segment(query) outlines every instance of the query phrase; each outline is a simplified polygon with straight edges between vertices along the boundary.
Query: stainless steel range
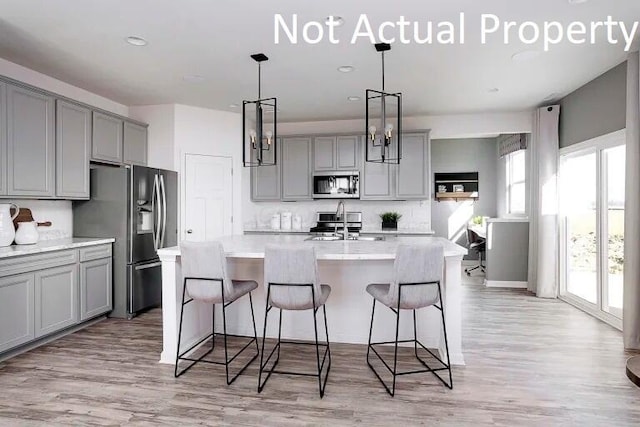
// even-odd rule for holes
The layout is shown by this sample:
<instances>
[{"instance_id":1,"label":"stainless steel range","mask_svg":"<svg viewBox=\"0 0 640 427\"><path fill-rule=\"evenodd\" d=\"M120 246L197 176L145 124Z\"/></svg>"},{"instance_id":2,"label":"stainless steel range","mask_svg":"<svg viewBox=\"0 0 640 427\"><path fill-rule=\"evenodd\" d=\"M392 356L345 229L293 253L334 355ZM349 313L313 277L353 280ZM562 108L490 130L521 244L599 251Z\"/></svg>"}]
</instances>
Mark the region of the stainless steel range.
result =
<instances>
[{"instance_id":1,"label":"stainless steel range","mask_svg":"<svg viewBox=\"0 0 640 427\"><path fill-rule=\"evenodd\" d=\"M310 232L317 235L330 234L334 234L339 231L342 232L344 227L343 218L337 212L317 212L316 215L317 221L317 225L311 228ZM362 212L346 212L346 218L348 233L356 235L362 230Z\"/></svg>"}]
</instances>

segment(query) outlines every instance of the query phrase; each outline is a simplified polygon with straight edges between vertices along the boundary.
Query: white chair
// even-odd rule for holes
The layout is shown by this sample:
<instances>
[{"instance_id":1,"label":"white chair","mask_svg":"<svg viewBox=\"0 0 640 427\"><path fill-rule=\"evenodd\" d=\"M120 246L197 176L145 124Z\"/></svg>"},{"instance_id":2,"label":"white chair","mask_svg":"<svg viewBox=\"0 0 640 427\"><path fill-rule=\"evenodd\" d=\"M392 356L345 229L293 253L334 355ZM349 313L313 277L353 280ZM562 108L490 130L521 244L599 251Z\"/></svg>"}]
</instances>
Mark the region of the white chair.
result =
<instances>
[{"instance_id":1,"label":"white chair","mask_svg":"<svg viewBox=\"0 0 640 427\"><path fill-rule=\"evenodd\" d=\"M181 260L182 274L184 278L177 353L174 375L179 377L198 362L217 364L225 366L227 385L231 384L258 356L258 345L251 293L259 285L254 281L242 281L229 279L226 269L226 259L221 242L181 242ZM184 307L193 301L198 301L213 304L212 327L212 333L181 353L180 349L184 312ZM248 293L254 332L254 337L227 334L226 313L226 308ZM221 362L207 360L203 359L214 350L215 346L215 332L215 304L222 304L223 333L225 360ZM245 350L253 343L256 347L256 353L230 380L229 373L229 365ZM251 338L234 356L229 358L227 337ZM198 359L183 356L210 338L213 346ZM180 360L191 361L191 364L179 372L179 364ZM184 301L187 293L190 297L189 301Z\"/></svg>"},{"instance_id":2,"label":"white chair","mask_svg":"<svg viewBox=\"0 0 640 427\"><path fill-rule=\"evenodd\" d=\"M319 394L323 398L331 363L325 304L331 291L330 285L321 285L318 279L316 254L313 246L305 245L268 245L265 249L264 272L264 282L267 287L267 297L258 384L258 392L261 392L272 373L294 375L313 376L318 378ZM281 343L300 345L314 345L316 350L317 373L305 373L276 370L280 354ZM282 319L282 310L313 310L313 315L315 338L315 342L309 342L285 341L281 339ZM264 350L268 316L273 307L280 309L279 318L278 340L268 357L264 361ZM320 307L323 309L326 343L320 343L318 339L318 331L316 315ZM267 369L270 359L277 350L277 356L271 368ZM322 378L325 362L328 362L324 381ZM320 352L321 346L325 348L322 358ZM262 381L263 372L267 374L266 378Z\"/></svg>"},{"instance_id":3,"label":"white chair","mask_svg":"<svg viewBox=\"0 0 640 427\"><path fill-rule=\"evenodd\" d=\"M444 384L451 389L453 385L440 283L443 275L444 255L443 248L439 245L400 245L397 250L394 265L394 280L389 284L369 284L366 289L373 298L373 305L367 353L367 363L390 395L395 396L396 376L403 375L431 372ZM417 340L416 317L416 309L432 306L441 311L447 361L446 363ZM396 315L395 340L391 341L371 343L376 302L380 302L391 309ZM398 362L398 343L413 343L415 356L425 369L399 372L397 368ZM407 340L399 340L399 323L401 310L413 310L413 318L414 338ZM393 379L391 387L386 384L369 360L370 350L374 353L392 375ZM376 350L375 345L394 344L394 358L392 368ZM418 346L425 350L443 366L438 368L431 368L418 354ZM448 369L449 375L449 384L437 372Z\"/></svg>"}]
</instances>

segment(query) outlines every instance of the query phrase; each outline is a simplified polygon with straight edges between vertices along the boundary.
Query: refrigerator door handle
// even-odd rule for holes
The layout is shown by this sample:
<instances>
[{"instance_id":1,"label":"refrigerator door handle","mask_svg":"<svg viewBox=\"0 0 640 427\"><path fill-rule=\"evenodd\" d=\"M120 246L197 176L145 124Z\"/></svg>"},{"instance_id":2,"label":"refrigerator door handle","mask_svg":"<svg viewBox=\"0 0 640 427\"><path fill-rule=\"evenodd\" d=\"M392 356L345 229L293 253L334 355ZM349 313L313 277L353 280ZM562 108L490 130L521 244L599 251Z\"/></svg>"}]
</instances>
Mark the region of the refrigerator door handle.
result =
<instances>
[{"instance_id":1,"label":"refrigerator door handle","mask_svg":"<svg viewBox=\"0 0 640 427\"><path fill-rule=\"evenodd\" d=\"M135 270L138 271L161 266L161 262L154 262L154 263L137 266L135 266Z\"/></svg>"},{"instance_id":2,"label":"refrigerator door handle","mask_svg":"<svg viewBox=\"0 0 640 427\"><path fill-rule=\"evenodd\" d=\"M160 239L159 248L163 248L164 246L166 233L167 211L166 191L164 177L161 173L160 178L160 186L162 198L162 222L161 235Z\"/></svg>"},{"instance_id":3,"label":"refrigerator door handle","mask_svg":"<svg viewBox=\"0 0 640 427\"><path fill-rule=\"evenodd\" d=\"M160 210L159 187L159 181L158 176L159 175L155 174L152 195L152 210L154 215L153 236L154 248L157 252L158 248L159 239L160 223Z\"/></svg>"}]
</instances>

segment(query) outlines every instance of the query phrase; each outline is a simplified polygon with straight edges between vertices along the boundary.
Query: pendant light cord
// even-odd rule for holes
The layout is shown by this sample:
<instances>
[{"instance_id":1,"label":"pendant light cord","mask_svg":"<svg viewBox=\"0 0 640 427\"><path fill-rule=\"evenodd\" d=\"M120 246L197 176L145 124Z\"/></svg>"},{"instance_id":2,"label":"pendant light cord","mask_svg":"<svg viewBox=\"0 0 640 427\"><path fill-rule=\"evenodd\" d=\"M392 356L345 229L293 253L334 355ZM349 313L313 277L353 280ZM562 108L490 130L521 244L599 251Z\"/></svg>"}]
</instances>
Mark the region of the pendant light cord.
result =
<instances>
[{"instance_id":1,"label":"pendant light cord","mask_svg":"<svg viewBox=\"0 0 640 427\"><path fill-rule=\"evenodd\" d=\"M258 100L262 99L261 98L261 62L258 62Z\"/></svg>"},{"instance_id":2,"label":"pendant light cord","mask_svg":"<svg viewBox=\"0 0 640 427\"><path fill-rule=\"evenodd\" d=\"M385 53L383 50L382 55L382 92L386 91L385 90L385 56L384 58Z\"/></svg>"}]
</instances>

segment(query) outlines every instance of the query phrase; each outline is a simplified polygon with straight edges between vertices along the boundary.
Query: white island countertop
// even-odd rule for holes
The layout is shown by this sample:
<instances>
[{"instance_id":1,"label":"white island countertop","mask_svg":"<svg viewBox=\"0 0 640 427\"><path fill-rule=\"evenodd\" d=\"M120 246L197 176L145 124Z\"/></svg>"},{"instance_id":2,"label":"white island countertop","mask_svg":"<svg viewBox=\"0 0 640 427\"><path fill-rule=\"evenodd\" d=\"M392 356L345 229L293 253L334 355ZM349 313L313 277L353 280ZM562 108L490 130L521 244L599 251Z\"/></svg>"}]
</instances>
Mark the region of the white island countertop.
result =
<instances>
[{"instance_id":1,"label":"white island countertop","mask_svg":"<svg viewBox=\"0 0 640 427\"><path fill-rule=\"evenodd\" d=\"M237 236L227 236L219 239L223 244L226 256L230 258L264 258L265 246L269 244L302 244L315 246L319 260L387 260L394 259L398 244L427 244L431 243L444 245L445 257L467 255L467 249L441 237L425 236L408 237L410 236L388 237L381 241L350 240L346 241L316 241L306 240L310 236L302 235L239 235ZM179 247L173 247L158 250L159 257L168 256L176 256L180 254Z\"/></svg>"},{"instance_id":2,"label":"white island countertop","mask_svg":"<svg viewBox=\"0 0 640 427\"><path fill-rule=\"evenodd\" d=\"M436 234L433 230L422 228L403 228L395 230L376 228L369 228L365 227L360 230L359 234L364 236L369 235L375 235L420 236L428 236ZM286 234L305 234L307 235L312 234L308 228L300 230L276 230L268 228L245 228L244 233L247 234L269 234L273 235Z\"/></svg>"},{"instance_id":3,"label":"white island countertop","mask_svg":"<svg viewBox=\"0 0 640 427\"><path fill-rule=\"evenodd\" d=\"M111 243L115 242L115 238L62 238L64 239L43 240L35 244L25 245L15 245L4 247L0 247L0 259L5 258L35 254L54 251L72 249L82 247Z\"/></svg>"}]
</instances>

